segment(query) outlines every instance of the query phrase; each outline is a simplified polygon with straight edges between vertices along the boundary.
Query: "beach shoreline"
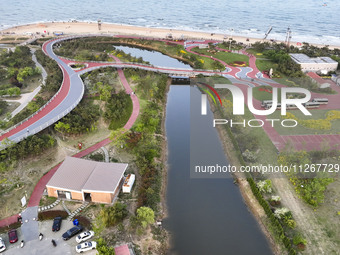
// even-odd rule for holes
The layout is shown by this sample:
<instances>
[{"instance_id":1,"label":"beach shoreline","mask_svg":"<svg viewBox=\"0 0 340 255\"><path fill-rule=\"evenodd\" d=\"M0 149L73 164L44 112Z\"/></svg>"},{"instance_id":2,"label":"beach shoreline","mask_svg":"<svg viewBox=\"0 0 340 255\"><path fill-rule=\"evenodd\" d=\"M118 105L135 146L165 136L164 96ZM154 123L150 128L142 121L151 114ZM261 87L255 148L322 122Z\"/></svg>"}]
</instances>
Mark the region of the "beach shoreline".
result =
<instances>
[{"instance_id":1,"label":"beach shoreline","mask_svg":"<svg viewBox=\"0 0 340 255\"><path fill-rule=\"evenodd\" d=\"M41 35L50 36L54 36L54 32L64 33L64 35L83 34L100 34L104 35L106 34L110 35L114 34L142 36L147 37L166 38L170 33L174 39L191 39L208 40L227 41L231 38L236 41L246 44L251 44L260 41L272 42L269 40L263 40L260 38L248 37L236 35L230 35L214 33L210 33L201 31L192 31L164 28L156 28L137 26L120 24L106 23L101 23L101 29L99 30L97 22L79 22L81 21L73 22L52 22L36 23L17 26L0 30L0 37L12 36L21 36L40 37ZM330 50L336 48L340 49L340 46L333 45L329 45ZM318 47L324 47L324 44L308 43ZM291 41L290 45L297 46L299 42L295 42ZM281 42L283 41L276 40L276 42Z\"/></svg>"}]
</instances>

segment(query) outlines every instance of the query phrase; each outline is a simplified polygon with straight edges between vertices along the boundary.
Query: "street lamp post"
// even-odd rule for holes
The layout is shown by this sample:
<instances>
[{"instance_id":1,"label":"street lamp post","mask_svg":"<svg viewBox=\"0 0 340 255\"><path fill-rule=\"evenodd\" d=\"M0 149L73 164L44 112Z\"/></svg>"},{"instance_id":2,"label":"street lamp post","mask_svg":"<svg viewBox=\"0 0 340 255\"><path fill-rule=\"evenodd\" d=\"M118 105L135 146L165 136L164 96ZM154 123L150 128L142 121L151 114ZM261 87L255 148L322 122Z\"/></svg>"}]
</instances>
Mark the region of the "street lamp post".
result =
<instances>
[{"instance_id":1,"label":"street lamp post","mask_svg":"<svg viewBox=\"0 0 340 255\"><path fill-rule=\"evenodd\" d=\"M229 39L230 43L229 47L229 51L231 51L231 43L233 39L233 37L232 39L234 29L231 29L231 37Z\"/></svg>"}]
</instances>

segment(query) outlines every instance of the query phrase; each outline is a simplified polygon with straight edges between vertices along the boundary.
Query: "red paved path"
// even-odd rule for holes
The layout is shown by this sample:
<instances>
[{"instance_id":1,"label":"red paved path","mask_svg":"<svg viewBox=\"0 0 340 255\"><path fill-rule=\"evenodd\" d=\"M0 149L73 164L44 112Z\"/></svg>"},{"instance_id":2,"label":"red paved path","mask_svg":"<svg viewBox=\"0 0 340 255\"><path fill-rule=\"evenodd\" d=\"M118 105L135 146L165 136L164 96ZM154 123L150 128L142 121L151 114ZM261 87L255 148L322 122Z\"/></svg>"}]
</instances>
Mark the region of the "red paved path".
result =
<instances>
[{"instance_id":1,"label":"red paved path","mask_svg":"<svg viewBox=\"0 0 340 255\"><path fill-rule=\"evenodd\" d=\"M326 144L334 148L340 149L340 135L302 135L280 136L270 123L264 120L267 118L264 116L254 116L255 118L263 120L265 124L263 128L278 150L282 150L285 146L286 143L291 143L295 149L299 150L303 149L307 150L318 149L323 145ZM38 206L41 197L47 183L59 167L61 163L60 163L43 176L35 187L28 204L29 207L34 206ZM44 116L63 100L67 94L70 84L68 77L64 76L65 80L63 84L60 93L52 100L50 104L32 118L40 118ZM320 109L340 109L339 95L328 95L312 93L312 97L325 97L329 99L329 104L325 106L320 107ZM130 129L136 120L138 116L140 108L138 99L136 95L132 93L133 110L132 114L124 127L126 129ZM74 157L82 157L111 142L108 138L74 155ZM255 78L255 76L259 71L256 66L256 57L254 56L249 58L249 65L253 70L247 75L251 78ZM118 74L127 93L131 94L132 91L126 79L122 70L118 68ZM236 78L236 75L241 69L227 65L224 61L211 57L211 58L221 63L231 69L228 73ZM0 227L8 225L17 221L17 214L0 221ZM107 66L107 63L88 63L88 68L96 66ZM32 122L26 122L16 128L16 132L27 127ZM202 56L209 57L211 56L201 54L191 51L192 48L197 46L189 46L186 51ZM245 95L247 94L245 85L239 84L234 84L241 88ZM340 93L340 88L333 83L331 83L332 89ZM254 107L260 110L260 102L254 99ZM284 87L283 85L269 82L269 84L275 87ZM62 59L65 63L78 62ZM0 141L7 135L10 133L8 133L0 137ZM46 53L46 44L44 44L43 49ZM113 56L116 61L120 63L119 59ZM178 44L183 44L183 42L174 42ZM176 69L165 69L168 70L172 70L176 71ZM245 55L249 53L241 52ZM135 66L143 66L137 64Z\"/></svg>"},{"instance_id":2,"label":"red paved path","mask_svg":"<svg viewBox=\"0 0 340 255\"><path fill-rule=\"evenodd\" d=\"M275 146L280 152L285 149L287 145L291 145L294 149L299 150L320 150L324 146L328 147L332 149L340 149L340 135L337 134L333 135L286 135L284 136L279 134L271 124L270 122L266 121L266 116L262 116L254 115L254 118L261 120L266 124L262 127ZM326 105L322 105L317 109L330 109L340 109L340 102L339 97L340 91L340 87L333 82L326 81L331 84L331 88L339 94L324 94L312 93L312 98L320 97L329 99L329 103ZM256 58L255 56L244 51L240 51L244 54L249 56L249 65L253 70L246 75L251 78L256 78L256 74L260 72L256 66ZM224 62L211 56L212 60L213 59L223 64L227 67L231 68L231 72L227 73L235 77L237 72L238 72L238 68L232 67L228 65ZM235 83L243 92L247 96L247 86L240 84ZM253 104L256 109L261 109L261 103L257 100L253 99ZM265 82L272 86L281 88L285 86L284 85L272 82ZM198 46L187 47L188 51L194 54L207 57L210 57L206 55L197 53L190 50L193 48ZM224 49L218 48L218 50L229 51ZM255 86L259 86L258 84L251 82Z\"/></svg>"},{"instance_id":3,"label":"red paved path","mask_svg":"<svg viewBox=\"0 0 340 255\"><path fill-rule=\"evenodd\" d=\"M51 100L49 104L48 104L39 112L38 112L29 119L16 127L12 129L8 132L0 136L0 141L1 141L6 138L9 137L18 132L24 130L31 125L48 114L65 99L69 92L70 86L70 80L68 75L65 76L65 72L63 67L59 66L62 68L64 79L58 94Z\"/></svg>"},{"instance_id":4,"label":"red paved path","mask_svg":"<svg viewBox=\"0 0 340 255\"><path fill-rule=\"evenodd\" d=\"M124 129L128 130L132 127L136 120L139 114L140 109L139 100L135 94L131 94L132 90L127 81L122 69L118 69L118 73L122 83L127 93L129 93L131 96L133 104L133 110L131 115L124 127ZM57 170L61 164L60 162L58 165L53 168L45 175L41 178L35 187L29 200L28 207L38 206L44 190L48 182L53 175ZM95 151L111 142L109 138L107 138L99 142L88 148L72 156L79 158L83 157ZM113 57L118 62L120 62L119 58Z\"/></svg>"}]
</instances>

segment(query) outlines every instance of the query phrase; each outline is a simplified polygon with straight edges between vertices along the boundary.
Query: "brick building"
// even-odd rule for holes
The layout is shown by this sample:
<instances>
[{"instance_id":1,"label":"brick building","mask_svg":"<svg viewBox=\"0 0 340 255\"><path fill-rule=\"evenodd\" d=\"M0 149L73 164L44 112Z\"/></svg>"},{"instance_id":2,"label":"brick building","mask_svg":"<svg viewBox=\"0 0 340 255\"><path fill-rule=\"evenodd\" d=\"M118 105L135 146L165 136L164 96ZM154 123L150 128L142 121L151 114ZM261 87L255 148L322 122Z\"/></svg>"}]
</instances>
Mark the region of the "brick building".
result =
<instances>
[{"instance_id":1,"label":"brick building","mask_svg":"<svg viewBox=\"0 0 340 255\"><path fill-rule=\"evenodd\" d=\"M85 201L101 203L112 203L114 198L119 192L121 186L124 180L124 173L128 166L128 164L118 163L110 163L98 162L71 157L67 157L46 185L48 196Z\"/></svg>"}]
</instances>

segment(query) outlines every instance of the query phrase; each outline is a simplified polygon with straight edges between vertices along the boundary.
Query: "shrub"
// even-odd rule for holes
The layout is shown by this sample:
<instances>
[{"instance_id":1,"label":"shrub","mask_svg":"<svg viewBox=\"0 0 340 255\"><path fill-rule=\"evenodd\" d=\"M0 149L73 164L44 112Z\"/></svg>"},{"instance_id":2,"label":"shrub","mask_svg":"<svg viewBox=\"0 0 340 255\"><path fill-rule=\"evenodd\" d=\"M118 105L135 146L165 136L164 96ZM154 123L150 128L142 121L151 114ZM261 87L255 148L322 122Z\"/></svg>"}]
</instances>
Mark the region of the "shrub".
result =
<instances>
[{"instance_id":1,"label":"shrub","mask_svg":"<svg viewBox=\"0 0 340 255\"><path fill-rule=\"evenodd\" d=\"M105 227L113 226L122 221L128 214L128 212L126 208L126 205L119 202L117 202L112 206L108 207L104 207L100 212L100 218L103 223Z\"/></svg>"},{"instance_id":2,"label":"shrub","mask_svg":"<svg viewBox=\"0 0 340 255\"><path fill-rule=\"evenodd\" d=\"M38 217L39 221L50 220L54 219L56 217L60 216L64 219L66 219L68 217L68 213L66 211L58 210L52 210L50 211L39 212L38 214Z\"/></svg>"},{"instance_id":3,"label":"shrub","mask_svg":"<svg viewBox=\"0 0 340 255\"><path fill-rule=\"evenodd\" d=\"M281 200L280 196L272 196L270 200L270 204L273 206L276 206L281 204Z\"/></svg>"},{"instance_id":4,"label":"shrub","mask_svg":"<svg viewBox=\"0 0 340 255\"><path fill-rule=\"evenodd\" d=\"M96 249L99 255L115 255L115 252L113 247L109 247L103 238L99 238L98 240L97 238L97 245Z\"/></svg>"},{"instance_id":5,"label":"shrub","mask_svg":"<svg viewBox=\"0 0 340 255\"><path fill-rule=\"evenodd\" d=\"M294 236L293 241L294 245L296 245L297 246L299 250L304 250L307 244L307 243L306 239L303 238L301 234L298 234Z\"/></svg>"},{"instance_id":6,"label":"shrub","mask_svg":"<svg viewBox=\"0 0 340 255\"><path fill-rule=\"evenodd\" d=\"M242 153L242 155L246 161L251 162L255 162L257 157L256 156L255 154L247 149L246 150L246 151Z\"/></svg>"},{"instance_id":7,"label":"shrub","mask_svg":"<svg viewBox=\"0 0 340 255\"><path fill-rule=\"evenodd\" d=\"M279 219L284 219L287 214L288 216L289 211L290 212L287 208L283 207L283 208L276 209L274 213L275 217Z\"/></svg>"},{"instance_id":8,"label":"shrub","mask_svg":"<svg viewBox=\"0 0 340 255\"><path fill-rule=\"evenodd\" d=\"M21 227L21 223L20 222L16 222L9 225L10 226L5 226L0 228L0 233L5 233L7 232L11 229L19 229L17 228Z\"/></svg>"},{"instance_id":9,"label":"shrub","mask_svg":"<svg viewBox=\"0 0 340 255\"><path fill-rule=\"evenodd\" d=\"M75 220L73 219L78 219L80 225L88 229L92 228L91 227L91 223L90 219L87 218L87 217L80 215L78 216L76 216L72 219Z\"/></svg>"},{"instance_id":10,"label":"shrub","mask_svg":"<svg viewBox=\"0 0 340 255\"><path fill-rule=\"evenodd\" d=\"M271 180L265 180L263 181L259 181L257 184L258 189L259 187L260 192L265 193L271 193L272 191L272 187Z\"/></svg>"},{"instance_id":11,"label":"shrub","mask_svg":"<svg viewBox=\"0 0 340 255\"><path fill-rule=\"evenodd\" d=\"M285 223L289 228L294 229L296 226L296 222L292 219L287 219L286 218Z\"/></svg>"}]
</instances>

